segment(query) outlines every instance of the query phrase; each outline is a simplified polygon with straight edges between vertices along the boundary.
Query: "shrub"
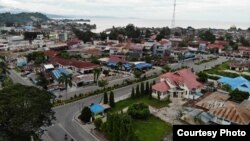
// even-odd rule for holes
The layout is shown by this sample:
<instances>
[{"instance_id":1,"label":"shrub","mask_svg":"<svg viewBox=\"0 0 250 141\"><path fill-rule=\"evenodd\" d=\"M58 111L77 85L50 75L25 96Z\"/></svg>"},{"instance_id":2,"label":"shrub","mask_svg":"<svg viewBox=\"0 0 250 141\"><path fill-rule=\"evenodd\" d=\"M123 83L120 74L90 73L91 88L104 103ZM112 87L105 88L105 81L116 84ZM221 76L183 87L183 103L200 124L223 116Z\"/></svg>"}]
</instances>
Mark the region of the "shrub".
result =
<instances>
[{"instance_id":1,"label":"shrub","mask_svg":"<svg viewBox=\"0 0 250 141\"><path fill-rule=\"evenodd\" d=\"M139 104L134 104L128 108L128 111L127 111L130 116L134 119L147 119L150 115L150 113L148 105L147 105L143 103L137 103Z\"/></svg>"},{"instance_id":2,"label":"shrub","mask_svg":"<svg viewBox=\"0 0 250 141\"><path fill-rule=\"evenodd\" d=\"M97 118L96 120L95 118L94 124L97 129L100 129L101 125L102 127L103 122L101 118Z\"/></svg>"}]
</instances>

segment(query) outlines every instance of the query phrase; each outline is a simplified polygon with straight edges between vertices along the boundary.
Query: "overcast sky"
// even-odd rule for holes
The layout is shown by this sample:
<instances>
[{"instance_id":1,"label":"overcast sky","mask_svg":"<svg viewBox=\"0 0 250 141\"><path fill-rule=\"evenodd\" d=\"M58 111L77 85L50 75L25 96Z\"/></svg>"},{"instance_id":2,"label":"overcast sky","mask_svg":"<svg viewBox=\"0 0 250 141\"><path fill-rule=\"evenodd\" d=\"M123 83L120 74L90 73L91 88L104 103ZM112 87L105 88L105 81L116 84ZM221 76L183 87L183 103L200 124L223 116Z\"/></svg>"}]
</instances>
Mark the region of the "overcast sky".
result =
<instances>
[{"instance_id":1,"label":"overcast sky","mask_svg":"<svg viewBox=\"0 0 250 141\"><path fill-rule=\"evenodd\" d=\"M168 20L172 18L173 8L173 4L174 0L0 0L0 5L10 7L21 9L28 11L34 11L52 14L63 15L93 16L102 16L125 17L130 17L150 19L166 19ZM218 21L229 22L239 22L250 23L250 0L177 0L176 15L176 20Z\"/></svg>"}]
</instances>

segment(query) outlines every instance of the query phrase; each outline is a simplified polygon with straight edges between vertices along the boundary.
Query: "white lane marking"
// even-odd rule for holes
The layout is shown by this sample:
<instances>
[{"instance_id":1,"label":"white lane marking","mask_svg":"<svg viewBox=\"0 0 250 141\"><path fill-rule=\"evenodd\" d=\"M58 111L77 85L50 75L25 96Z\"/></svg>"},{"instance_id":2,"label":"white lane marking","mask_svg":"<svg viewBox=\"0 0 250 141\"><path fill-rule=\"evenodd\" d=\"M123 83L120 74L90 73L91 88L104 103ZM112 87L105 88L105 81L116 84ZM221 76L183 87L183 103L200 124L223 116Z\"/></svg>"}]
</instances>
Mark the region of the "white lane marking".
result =
<instances>
[{"instance_id":1,"label":"white lane marking","mask_svg":"<svg viewBox=\"0 0 250 141\"><path fill-rule=\"evenodd\" d=\"M61 123L58 124L59 126L60 127L71 137L74 141L77 141L67 130L63 127Z\"/></svg>"}]
</instances>

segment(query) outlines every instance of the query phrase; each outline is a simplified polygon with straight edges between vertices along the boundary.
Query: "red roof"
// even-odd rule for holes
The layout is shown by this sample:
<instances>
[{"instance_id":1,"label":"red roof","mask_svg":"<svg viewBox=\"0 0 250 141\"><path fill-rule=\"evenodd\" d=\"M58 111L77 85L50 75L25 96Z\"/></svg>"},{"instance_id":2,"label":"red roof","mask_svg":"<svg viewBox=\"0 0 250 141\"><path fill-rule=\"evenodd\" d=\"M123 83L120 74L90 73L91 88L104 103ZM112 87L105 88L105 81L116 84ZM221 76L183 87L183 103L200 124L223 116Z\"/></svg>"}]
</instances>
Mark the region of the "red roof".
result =
<instances>
[{"instance_id":1,"label":"red roof","mask_svg":"<svg viewBox=\"0 0 250 141\"><path fill-rule=\"evenodd\" d=\"M49 50L47 51L45 51L45 55L51 57L55 57L61 53L59 51Z\"/></svg>"},{"instance_id":2,"label":"red roof","mask_svg":"<svg viewBox=\"0 0 250 141\"><path fill-rule=\"evenodd\" d=\"M183 69L175 72L171 72L161 75L161 79L162 78L168 79L173 85L176 85L180 83L184 83L189 89L195 89L200 88L204 85L202 84L201 83L197 81L197 76L189 69Z\"/></svg>"},{"instance_id":3,"label":"red roof","mask_svg":"<svg viewBox=\"0 0 250 141\"><path fill-rule=\"evenodd\" d=\"M125 63L126 61L126 56L122 55L111 55L109 58L109 62L116 63L120 62Z\"/></svg>"},{"instance_id":4,"label":"red roof","mask_svg":"<svg viewBox=\"0 0 250 141\"><path fill-rule=\"evenodd\" d=\"M217 49L222 49L226 48L222 45L216 44L210 44L209 43L208 48L212 49L216 48Z\"/></svg>"},{"instance_id":5,"label":"red roof","mask_svg":"<svg viewBox=\"0 0 250 141\"><path fill-rule=\"evenodd\" d=\"M165 82L160 82L152 86L152 89L162 92L167 92L170 88L170 86Z\"/></svg>"},{"instance_id":6,"label":"red roof","mask_svg":"<svg viewBox=\"0 0 250 141\"><path fill-rule=\"evenodd\" d=\"M238 49L239 50L246 51L250 51L250 47L243 46L239 46Z\"/></svg>"},{"instance_id":7,"label":"red roof","mask_svg":"<svg viewBox=\"0 0 250 141\"><path fill-rule=\"evenodd\" d=\"M215 43L216 44L224 46L227 46L229 44L228 41L224 41L216 40Z\"/></svg>"},{"instance_id":8,"label":"red roof","mask_svg":"<svg viewBox=\"0 0 250 141\"><path fill-rule=\"evenodd\" d=\"M93 55L101 55L101 51L98 49L86 49L88 50L84 50L81 52Z\"/></svg>"},{"instance_id":9,"label":"red roof","mask_svg":"<svg viewBox=\"0 0 250 141\"><path fill-rule=\"evenodd\" d=\"M60 64L64 66L73 66L77 68L95 68L100 66L98 65L90 62L86 62L75 60L68 60L56 57L54 58L53 58L49 61L53 64L57 64L56 63Z\"/></svg>"}]
</instances>

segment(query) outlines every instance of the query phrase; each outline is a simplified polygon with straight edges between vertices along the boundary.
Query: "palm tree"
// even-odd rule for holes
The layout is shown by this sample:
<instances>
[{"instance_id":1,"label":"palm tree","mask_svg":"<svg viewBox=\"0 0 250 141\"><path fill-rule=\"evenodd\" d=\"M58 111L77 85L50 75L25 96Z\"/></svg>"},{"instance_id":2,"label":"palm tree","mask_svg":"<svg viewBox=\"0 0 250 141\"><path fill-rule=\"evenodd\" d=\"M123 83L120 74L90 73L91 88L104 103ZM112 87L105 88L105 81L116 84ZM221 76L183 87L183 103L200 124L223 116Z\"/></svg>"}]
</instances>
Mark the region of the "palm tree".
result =
<instances>
[{"instance_id":1,"label":"palm tree","mask_svg":"<svg viewBox=\"0 0 250 141\"><path fill-rule=\"evenodd\" d=\"M123 63L122 62L118 62L117 65L118 69L122 70Z\"/></svg>"},{"instance_id":2,"label":"palm tree","mask_svg":"<svg viewBox=\"0 0 250 141\"><path fill-rule=\"evenodd\" d=\"M61 77L58 79L60 85L62 82L65 86L66 90L66 101L67 99L67 94L68 86L72 87L72 76L73 75L69 74L62 73Z\"/></svg>"},{"instance_id":3,"label":"palm tree","mask_svg":"<svg viewBox=\"0 0 250 141\"><path fill-rule=\"evenodd\" d=\"M94 71L94 82L98 83L99 76L101 75L102 69L100 68L95 68ZM98 84L97 83L97 85L98 85Z\"/></svg>"}]
</instances>

